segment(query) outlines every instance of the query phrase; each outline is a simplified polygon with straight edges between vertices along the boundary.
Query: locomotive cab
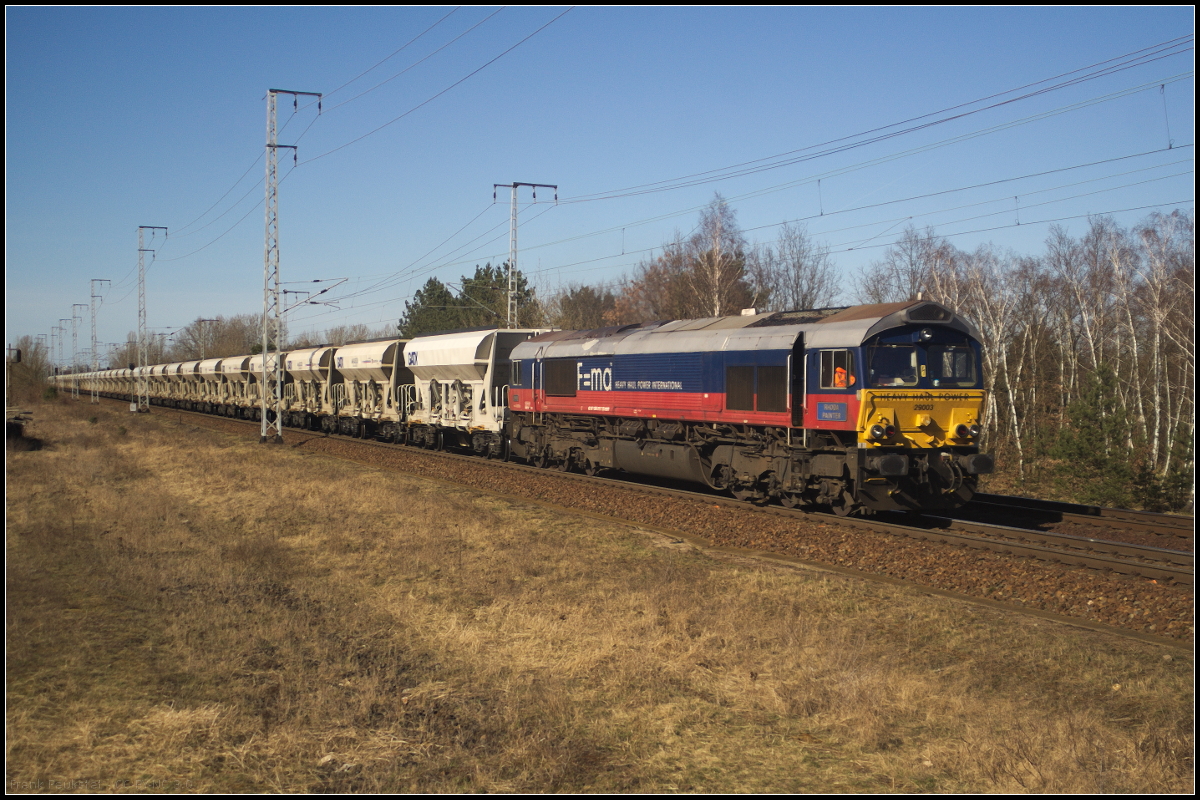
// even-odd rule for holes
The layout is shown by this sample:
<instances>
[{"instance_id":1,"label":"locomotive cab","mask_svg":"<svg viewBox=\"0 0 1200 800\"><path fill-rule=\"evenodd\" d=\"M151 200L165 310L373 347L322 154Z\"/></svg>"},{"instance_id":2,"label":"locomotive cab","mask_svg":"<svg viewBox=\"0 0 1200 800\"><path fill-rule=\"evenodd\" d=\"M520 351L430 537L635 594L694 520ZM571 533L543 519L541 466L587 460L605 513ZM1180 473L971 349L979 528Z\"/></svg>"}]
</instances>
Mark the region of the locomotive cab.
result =
<instances>
[{"instance_id":1,"label":"locomotive cab","mask_svg":"<svg viewBox=\"0 0 1200 800\"><path fill-rule=\"evenodd\" d=\"M862 333L860 345L839 350L825 349L810 355L809 370L823 394L814 398L817 412L805 420L815 429L852 430L857 454L847 453L847 479L856 503L866 508L881 510L949 509L971 500L979 475L992 472L992 460L978 448L986 396L982 386L981 349L975 329L938 303L906 304L884 315ZM848 380L839 378L840 363L849 372Z\"/></svg>"}]
</instances>

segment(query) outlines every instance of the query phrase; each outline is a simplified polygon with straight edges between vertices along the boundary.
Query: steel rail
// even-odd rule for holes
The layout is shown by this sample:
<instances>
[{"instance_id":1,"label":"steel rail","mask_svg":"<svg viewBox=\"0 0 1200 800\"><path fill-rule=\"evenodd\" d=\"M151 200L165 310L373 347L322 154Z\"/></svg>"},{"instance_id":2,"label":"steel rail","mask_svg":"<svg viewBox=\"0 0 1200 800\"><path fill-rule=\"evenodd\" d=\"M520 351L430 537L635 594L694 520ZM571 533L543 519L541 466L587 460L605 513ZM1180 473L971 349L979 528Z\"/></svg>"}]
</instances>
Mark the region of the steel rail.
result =
<instances>
[{"instance_id":1,"label":"steel rail","mask_svg":"<svg viewBox=\"0 0 1200 800\"><path fill-rule=\"evenodd\" d=\"M1194 586L1192 554L1159 548L1123 544L1084 537L931 516L920 517L928 526L890 522L876 519L817 514L822 521L922 540L1063 564ZM628 491L688 499L756 513L811 519L815 512L770 505L758 505L719 495L602 477L592 477L551 468L540 468L507 461L340 435L289 428L290 433L303 436L303 440L326 438L390 450L465 461L477 466L486 464L490 467L607 486L620 486ZM255 422L164 407L164 411L189 414L253 426ZM1046 541L1056 541L1059 546L1048 546ZM1041 540L1042 544L1029 543L1029 539Z\"/></svg>"},{"instance_id":2,"label":"steel rail","mask_svg":"<svg viewBox=\"0 0 1200 800\"><path fill-rule=\"evenodd\" d=\"M1030 498L979 493L965 508L1018 510L1051 517L1047 522L1066 522L1141 531L1158 535L1167 535L1190 540L1194 540L1195 522L1193 517L1123 509L1117 509Z\"/></svg>"}]
</instances>

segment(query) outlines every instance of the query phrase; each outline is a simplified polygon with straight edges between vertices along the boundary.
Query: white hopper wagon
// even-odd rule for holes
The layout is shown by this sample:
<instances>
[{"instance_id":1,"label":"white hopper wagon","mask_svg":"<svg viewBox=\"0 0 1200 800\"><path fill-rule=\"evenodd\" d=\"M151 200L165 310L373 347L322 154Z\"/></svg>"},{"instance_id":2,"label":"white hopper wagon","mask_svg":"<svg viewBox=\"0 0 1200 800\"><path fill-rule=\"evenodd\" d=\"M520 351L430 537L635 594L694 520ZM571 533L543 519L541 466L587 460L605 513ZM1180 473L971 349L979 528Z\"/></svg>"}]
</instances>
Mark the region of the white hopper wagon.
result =
<instances>
[{"instance_id":1,"label":"white hopper wagon","mask_svg":"<svg viewBox=\"0 0 1200 800\"><path fill-rule=\"evenodd\" d=\"M249 407L247 399L248 385L251 378L249 371L250 356L236 356L222 359L219 367L225 381L219 413L225 416L241 417L243 410Z\"/></svg>"},{"instance_id":2,"label":"white hopper wagon","mask_svg":"<svg viewBox=\"0 0 1200 800\"><path fill-rule=\"evenodd\" d=\"M196 405L195 409L204 413L213 413L217 411L218 407L228 401L228 385L221 370L222 358L214 358L200 361L196 368L196 374L200 381L197 391Z\"/></svg>"},{"instance_id":3,"label":"white hopper wagon","mask_svg":"<svg viewBox=\"0 0 1200 800\"><path fill-rule=\"evenodd\" d=\"M413 392L406 402L409 441L431 448L449 446L469 447L477 453L499 458L504 452L504 426L507 415L507 391L511 368L510 352L520 343L549 329L486 329L416 337L405 347L405 363L414 376Z\"/></svg>"},{"instance_id":4,"label":"white hopper wagon","mask_svg":"<svg viewBox=\"0 0 1200 800\"><path fill-rule=\"evenodd\" d=\"M265 390L273 394L275 375L279 361L276 353L270 351L265 358L265 368L268 378L263 382L264 366L264 356L260 354L249 357L246 361L246 369L247 377L245 387L245 401L243 405L247 419L260 420L262 410L263 398L261 393L264 386L269 387ZM274 396L266 398L268 405L274 408ZM286 382L287 378L285 373L282 378Z\"/></svg>"},{"instance_id":5,"label":"white hopper wagon","mask_svg":"<svg viewBox=\"0 0 1200 800\"><path fill-rule=\"evenodd\" d=\"M179 407L192 410L197 400L197 391L200 385L200 380L196 370L200 361L189 361L180 363L178 372L180 384L179 395Z\"/></svg>"},{"instance_id":6,"label":"white hopper wagon","mask_svg":"<svg viewBox=\"0 0 1200 800\"><path fill-rule=\"evenodd\" d=\"M347 435L397 440L402 431L403 410L401 406L401 396L412 381L411 372L403 365L402 356L406 340L390 339L347 345L336 349L334 368L341 380L331 385L338 419L326 421L326 427L336 426L337 432Z\"/></svg>"},{"instance_id":7,"label":"white hopper wagon","mask_svg":"<svg viewBox=\"0 0 1200 800\"><path fill-rule=\"evenodd\" d=\"M165 406L177 408L183 392L183 381L179 370L183 366L183 362L175 362L165 366L162 371L162 382L163 386L160 403Z\"/></svg>"},{"instance_id":8,"label":"white hopper wagon","mask_svg":"<svg viewBox=\"0 0 1200 800\"><path fill-rule=\"evenodd\" d=\"M313 429L319 419L334 415L331 381L336 373L331 369L334 347L324 346L293 351L285 354L285 371L287 375L284 392L285 424L306 429Z\"/></svg>"}]
</instances>

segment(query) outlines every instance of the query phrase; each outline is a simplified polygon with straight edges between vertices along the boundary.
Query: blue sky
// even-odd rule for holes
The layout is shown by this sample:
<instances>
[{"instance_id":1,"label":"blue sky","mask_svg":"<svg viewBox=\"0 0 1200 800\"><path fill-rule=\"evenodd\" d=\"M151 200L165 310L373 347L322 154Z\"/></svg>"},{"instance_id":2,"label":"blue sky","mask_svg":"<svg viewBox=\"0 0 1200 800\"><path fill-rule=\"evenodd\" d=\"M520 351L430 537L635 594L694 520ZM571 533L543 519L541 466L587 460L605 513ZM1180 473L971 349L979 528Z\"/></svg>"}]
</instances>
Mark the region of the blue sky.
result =
<instances>
[{"instance_id":1,"label":"blue sky","mask_svg":"<svg viewBox=\"0 0 1200 800\"><path fill-rule=\"evenodd\" d=\"M1011 90L1194 34L1192 8L832 9L783 8L458 8L7 8L6 16L6 337L44 333L90 298L90 278L111 279L98 319L100 342L122 341L137 324L137 226L168 226L147 272L147 325L167 332L201 317L262 312L264 96L268 88L327 93L321 109L280 100L280 144L296 144L299 167L281 150L280 237L284 281L349 278L329 295L342 301L291 312L292 332L361 322L376 326L398 318L411 295L432 275L448 282L508 255L508 194L492 203L493 183L557 183L559 194L521 192L520 265L540 290L620 278L676 233L688 234L716 191L729 200L751 241L769 242L783 220L803 220L814 238L829 245L846 284L909 224L932 227L966 250L987 241L1022 253L1039 254L1051 220L1082 233L1088 214L1111 212L1123 225L1194 202L1194 51L1190 37L1142 64L985 110L984 105L1026 94ZM930 126L896 135L835 153L816 146L999 94L959 110L977 112ZM797 156L738 177L711 171L787 153ZM680 188L670 181L710 172ZM79 346L91 336L85 311ZM652 183L652 192L618 191Z\"/></svg>"}]
</instances>

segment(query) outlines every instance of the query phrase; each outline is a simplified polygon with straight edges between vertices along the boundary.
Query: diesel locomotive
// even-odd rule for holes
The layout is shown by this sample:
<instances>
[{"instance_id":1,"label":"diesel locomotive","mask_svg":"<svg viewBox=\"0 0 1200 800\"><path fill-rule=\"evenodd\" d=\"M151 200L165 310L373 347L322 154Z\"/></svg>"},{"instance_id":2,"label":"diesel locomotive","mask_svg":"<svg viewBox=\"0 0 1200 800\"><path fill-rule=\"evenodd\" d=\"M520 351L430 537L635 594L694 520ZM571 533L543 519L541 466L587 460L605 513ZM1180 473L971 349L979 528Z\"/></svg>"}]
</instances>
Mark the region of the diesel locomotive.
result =
<instances>
[{"instance_id":1,"label":"diesel locomotive","mask_svg":"<svg viewBox=\"0 0 1200 800\"><path fill-rule=\"evenodd\" d=\"M753 501L777 500L787 506L829 506L841 515L860 510L934 510L960 506L972 498L980 475L993 471L992 458L978 451L984 403L979 335L970 324L941 304L918 301L855 307L649 323L588 331L551 331L522 342L512 352L509 432L511 453L528 461L590 472L607 468L698 483Z\"/></svg>"}]
</instances>

